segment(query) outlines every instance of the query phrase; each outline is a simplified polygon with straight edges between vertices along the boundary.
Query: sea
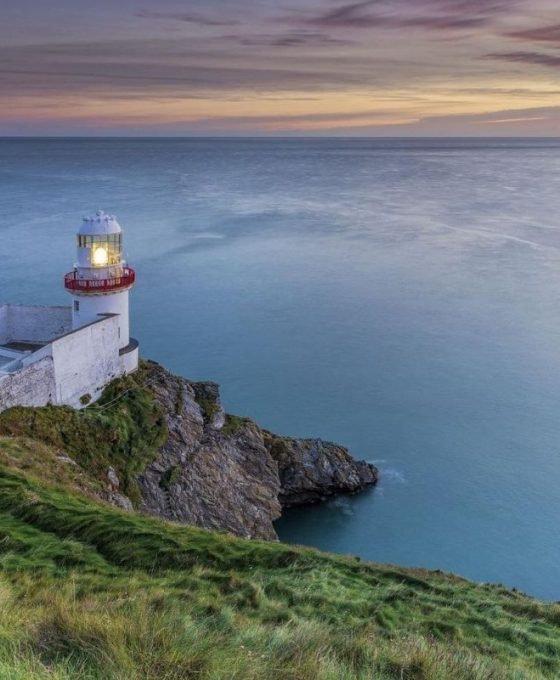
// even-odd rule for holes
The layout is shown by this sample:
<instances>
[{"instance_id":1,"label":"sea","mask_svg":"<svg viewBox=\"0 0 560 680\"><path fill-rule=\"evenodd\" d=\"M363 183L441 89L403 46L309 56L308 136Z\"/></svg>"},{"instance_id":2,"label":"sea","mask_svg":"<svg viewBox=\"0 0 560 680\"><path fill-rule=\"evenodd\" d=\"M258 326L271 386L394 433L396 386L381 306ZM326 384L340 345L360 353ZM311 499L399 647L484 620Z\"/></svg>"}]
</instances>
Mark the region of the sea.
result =
<instances>
[{"instance_id":1,"label":"sea","mask_svg":"<svg viewBox=\"0 0 560 680\"><path fill-rule=\"evenodd\" d=\"M502 583L551 601L560 598L560 139L100 139L0 139L0 300L32 304L69 304L61 279L75 264L75 233L83 217L100 208L116 215L124 228L127 258L137 272L137 284L131 294L131 327L144 355L189 378L219 381L225 408L282 434L336 441L380 468L379 486L358 495L338 497L316 506L290 510L276 525L281 540L382 562L454 572L476 581Z\"/></svg>"}]
</instances>

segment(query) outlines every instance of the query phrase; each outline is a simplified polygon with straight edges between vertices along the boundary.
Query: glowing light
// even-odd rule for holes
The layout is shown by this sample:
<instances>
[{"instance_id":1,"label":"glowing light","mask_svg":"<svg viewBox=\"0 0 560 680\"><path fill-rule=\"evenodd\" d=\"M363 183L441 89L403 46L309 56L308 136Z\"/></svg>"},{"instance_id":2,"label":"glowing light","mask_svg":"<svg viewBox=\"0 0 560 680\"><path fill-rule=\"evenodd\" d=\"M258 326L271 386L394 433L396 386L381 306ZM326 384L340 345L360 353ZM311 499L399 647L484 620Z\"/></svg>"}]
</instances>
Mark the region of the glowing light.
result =
<instances>
[{"instance_id":1,"label":"glowing light","mask_svg":"<svg viewBox=\"0 0 560 680\"><path fill-rule=\"evenodd\" d=\"M95 247L93 254L93 264L97 266L105 266L108 262L108 252L106 248L102 247Z\"/></svg>"}]
</instances>

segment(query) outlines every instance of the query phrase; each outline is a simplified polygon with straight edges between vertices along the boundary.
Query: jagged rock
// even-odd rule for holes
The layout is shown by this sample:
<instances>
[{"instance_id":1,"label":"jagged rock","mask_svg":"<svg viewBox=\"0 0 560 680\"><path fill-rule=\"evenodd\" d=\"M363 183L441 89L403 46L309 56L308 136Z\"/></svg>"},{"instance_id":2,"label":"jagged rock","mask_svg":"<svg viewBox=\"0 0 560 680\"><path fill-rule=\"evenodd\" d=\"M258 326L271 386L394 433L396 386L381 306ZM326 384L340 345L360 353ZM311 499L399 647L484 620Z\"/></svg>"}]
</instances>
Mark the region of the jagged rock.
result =
<instances>
[{"instance_id":1,"label":"jagged rock","mask_svg":"<svg viewBox=\"0 0 560 680\"><path fill-rule=\"evenodd\" d=\"M149 379L150 389L166 414L169 436L152 463L138 479L142 511L169 519L208 528L228 531L241 536L277 540L273 523L280 515L283 506L319 501L326 496L341 492L355 492L377 480L376 469L367 463L354 461L345 448L316 440L303 440L283 438L263 430L250 419L226 416L220 403L218 385L210 382L194 382L172 375L155 362L149 362Z\"/></svg>"},{"instance_id":2,"label":"jagged rock","mask_svg":"<svg viewBox=\"0 0 560 680\"><path fill-rule=\"evenodd\" d=\"M132 503L128 497L122 494L111 492L107 493L103 499L115 506L127 511L132 512L134 508Z\"/></svg>"},{"instance_id":3,"label":"jagged rock","mask_svg":"<svg viewBox=\"0 0 560 680\"><path fill-rule=\"evenodd\" d=\"M281 483L279 499L283 507L320 502L329 496L342 493L354 493L376 483L378 474L375 466L364 461L357 461L352 458L347 449L337 444L316 439L297 439L278 436L266 431L264 435L267 449L277 464Z\"/></svg>"},{"instance_id":4,"label":"jagged rock","mask_svg":"<svg viewBox=\"0 0 560 680\"><path fill-rule=\"evenodd\" d=\"M138 480L141 494L141 510L174 520L208 528L226 530L238 535L272 539L277 538L271 522L281 514L278 499L279 483L276 465L268 454L257 427L248 430L240 440L225 436L220 431L216 416L221 412L217 385L206 383L193 383L170 374L161 367L153 365L152 370L156 377L154 382L150 377L151 389L166 414L169 433L168 440L159 451L155 460Z\"/></svg>"},{"instance_id":5,"label":"jagged rock","mask_svg":"<svg viewBox=\"0 0 560 680\"><path fill-rule=\"evenodd\" d=\"M120 485L120 481L118 475L113 467L109 467L107 472L107 476L108 484L110 491L118 492Z\"/></svg>"}]
</instances>

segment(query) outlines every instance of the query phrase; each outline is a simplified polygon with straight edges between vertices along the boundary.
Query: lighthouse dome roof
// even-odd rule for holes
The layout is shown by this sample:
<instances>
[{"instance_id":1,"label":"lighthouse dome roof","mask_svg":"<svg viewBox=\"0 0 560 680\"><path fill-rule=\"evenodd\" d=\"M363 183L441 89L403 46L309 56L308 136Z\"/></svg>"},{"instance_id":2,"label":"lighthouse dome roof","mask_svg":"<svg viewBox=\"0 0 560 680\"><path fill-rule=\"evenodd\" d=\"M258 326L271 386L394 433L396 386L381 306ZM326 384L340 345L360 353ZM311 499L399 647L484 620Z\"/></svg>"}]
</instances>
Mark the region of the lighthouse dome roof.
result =
<instances>
[{"instance_id":1,"label":"lighthouse dome roof","mask_svg":"<svg viewBox=\"0 0 560 680\"><path fill-rule=\"evenodd\" d=\"M114 215L110 215L99 209L93 217L84 217L83 222L78 231L78 235L104 235L121 233L122 230Z\"/></svg>"}]
</instances>

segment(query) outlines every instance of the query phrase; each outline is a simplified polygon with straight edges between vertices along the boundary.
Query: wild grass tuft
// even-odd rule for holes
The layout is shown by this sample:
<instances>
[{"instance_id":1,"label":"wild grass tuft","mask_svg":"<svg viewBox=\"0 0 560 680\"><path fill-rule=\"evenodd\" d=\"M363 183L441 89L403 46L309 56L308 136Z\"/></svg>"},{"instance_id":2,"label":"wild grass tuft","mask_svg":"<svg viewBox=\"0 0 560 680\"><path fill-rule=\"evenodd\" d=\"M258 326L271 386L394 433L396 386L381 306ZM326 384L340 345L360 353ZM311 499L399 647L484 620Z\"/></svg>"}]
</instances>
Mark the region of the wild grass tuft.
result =
<instances>
[{"instance_id":1,"label":"wild grass tuft","mask_svg":"<svg viewBox=\"0 0 560 680\"><path fill-rule=\"evenodd\" d=\"M224 426L222 427L221 431L224 435L228 436L232 436L238 434L245 426L249 425L252 421L248 418L234 415L230 414L226 414Z\"/></svg>"}]
</instances>

